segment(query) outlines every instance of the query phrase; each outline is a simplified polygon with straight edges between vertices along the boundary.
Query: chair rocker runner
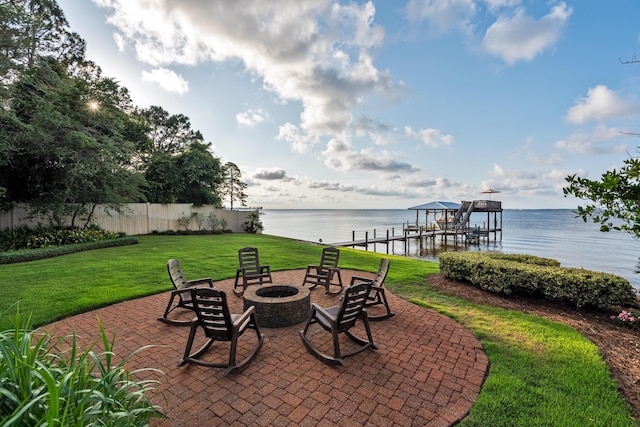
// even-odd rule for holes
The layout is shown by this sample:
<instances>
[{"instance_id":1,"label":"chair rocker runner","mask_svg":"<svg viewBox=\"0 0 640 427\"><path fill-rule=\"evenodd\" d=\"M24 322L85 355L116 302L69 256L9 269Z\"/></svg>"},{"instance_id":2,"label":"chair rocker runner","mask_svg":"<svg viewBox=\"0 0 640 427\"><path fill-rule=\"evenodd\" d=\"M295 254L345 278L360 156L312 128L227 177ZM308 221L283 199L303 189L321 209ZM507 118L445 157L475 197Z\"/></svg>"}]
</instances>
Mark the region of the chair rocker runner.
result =
<instances>
[{"instance_id":1,"label":"chair rocker runner","mask_svg":"<svg viewBox=\"0 0 640 427\"><path fill-rule=\"evenodd\" d=\"M265 283L272 283L271 271L269 265L260 265L257 248L247 247L238 250L238 255L240 267L237 270L233 288L233 292L239 296L243 294L247 287L252 284L257 284L261 285ZM240 283L240 278L242 278L242 282Z\"/></svg>"},{"instance_id":2,"label":"chair rocker runner","mask_svg":"<svg viewBox=\"0 0 640 427\"><path fill-rule=\"evenodd\" d=\"M200 288L192 290L192 299L196 316L191 323L191 328L183 358L177 365L181 366L190 363L208 367L226 368L224 372L225 376L232 372L242 369L254 358L263 344L264 338L255 319L255 308L251 306L241 314L230 314L225 293L221 290ZM216 341L224 341L231 342L228 362L210 362L199 359ZM249 329L255 330L257 342L247 357L239 363L236 360L236 355L239 337L243 335ZM199 349L191 353L197 329L201 327L207 340Z\"/></svg>"},{"instance_id":3,"label":"chair rocker runner","mask_svg":"<svg viewBox=\"0 0 640 427\"><path fill-rule=\"evenodd\" d=\"M321 284L325 289L327 294L339 294L343 289L343 285L339 266L338 268L339 254L339 250L334 247L327 247L323 249L320 264L318 265L309 265L307 268L302 286L306 284L310 284L312 289ZM331 286L339 288L334 291L331 290ZM334 277L337 277L337 283L333 282Z\"/></svg>"},{"instance_id":4,"label":"chair rocker runner","mask_svg":"<svg viewBox=\"0 0 640 427\"><path fill-rule=\"evenodd\" d=\"M365 304L371 288L371 282L364 282L347 287L339 305L323 308L313 302L310 316L304 328L300 333L302 340L306 347L312 354L323 362L330 365L344 365L344 358L357 354L369 348L377 349L378 347L373 340L365 308ZM326 331L332 334L334 354L330 356L317 349L309 340L307 333L311 325L317 323ZM339 336L341 332L361 346L354 350L344 354L340 351ZM367 335L367 340L362 339L349 332L359 318L362 321Z\"/></svg>"},{"instance_id":5,"label":"chair rocker runner","mask_svg":"<svg viewBox=\"0 0 640 427\"><path fill-rule=\"evenodd\" d=\"M171 319L167 316L176 308L181 308L193 310L193 306L191 298L191 289L195 287L204 287L215 288L211 277L187 281L184 275L179 262L177 259L170 259L167 263L167 268L169 276L174 287L170 299L163 315L158 320L171 325L186 326L191 323L191 319L187 320L179 320ZM174 305L174 303L177 297L177 301Z\"/></svg>"},{"instance_id":6,"label":"chair rocker runner","mask_svg":"<svg viewBox=\"0 0 640 427\"><path fill-rule=\"evenodd\" d=\"M372 286L366 302L365 307L372 307L380 305L384 306L386 311L385 313L378 315L373 315L369 311L368 319L371 321L377 321L387 319L395 315L391 310L385 294L385 291L383 286L389 269L390 260L384 257L380 262L379 268L375 278L373 279L357 276L352 276L351 285L360 282L370 282Z\"/></svg>"}]
</instances>

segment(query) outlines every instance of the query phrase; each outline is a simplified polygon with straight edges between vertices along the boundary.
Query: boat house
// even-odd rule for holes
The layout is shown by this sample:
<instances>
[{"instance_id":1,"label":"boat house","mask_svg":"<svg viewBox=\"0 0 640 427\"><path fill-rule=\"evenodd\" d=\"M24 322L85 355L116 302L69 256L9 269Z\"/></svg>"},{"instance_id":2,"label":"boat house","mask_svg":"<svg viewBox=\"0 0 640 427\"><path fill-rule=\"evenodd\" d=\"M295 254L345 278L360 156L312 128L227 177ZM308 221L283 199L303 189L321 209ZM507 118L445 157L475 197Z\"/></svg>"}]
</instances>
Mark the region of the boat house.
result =
<instances>
[{"instance_id":1,"label":"boat house","mask_svg":"<svg viewBox=\"0 0 640 427\"><path fill-rule=\"evenodd\" d=\"M493 232L493 241L497 240L499 233L501 241L502 235L502 206L500 201L484 200L475 200L473 201L464 201L460 204L454 202L436 201L408 208L416 211L416 217L415 224L407 224L406 229L410 232L430 232L434 235L441 235L445 240L447 236L453 236L455 240L460 235L466 236L467 240L474 240L479 241L481 237L488 238ZM475 222L480 215L471 216L479 213L487 215L481 217L482 224ZM424 223L421 223L421 212L424 212Z\"/></svg>"},{"instance_id":2,"label":"boat house","mask_svg":"<svg viewBox=\"0 0 640 427\"><path fill-rule=\"evenodd\" d=\"M363 239L356 239L355 231L352 232L352 240L334 243L331 245L352 247L361 246L367 248L371 245L382 244L388 245L398 241L404 242L405 252L408 251L410 241L417 241L420 248L429 240L433 243L438 235L442 241L446 242L449 237L453 237L455 243L478 243L482 240L488 241L493 233L493 240L502 239L502 208L501 201L481 200L464 201L460 204L452 202L437 201L407 208L416 211L416 218L414 223L409 222L403 225L403 233L397 236L394 229L379 234L379 230L374 229L371 236L366 231ZM482 217L482 225L472 222L472 214L486 213L487 217ZM422 214L424 214L424 223L420 222ZM473 221L477 220L480 215L475 215Z\"/></svg>"}]
</instances>

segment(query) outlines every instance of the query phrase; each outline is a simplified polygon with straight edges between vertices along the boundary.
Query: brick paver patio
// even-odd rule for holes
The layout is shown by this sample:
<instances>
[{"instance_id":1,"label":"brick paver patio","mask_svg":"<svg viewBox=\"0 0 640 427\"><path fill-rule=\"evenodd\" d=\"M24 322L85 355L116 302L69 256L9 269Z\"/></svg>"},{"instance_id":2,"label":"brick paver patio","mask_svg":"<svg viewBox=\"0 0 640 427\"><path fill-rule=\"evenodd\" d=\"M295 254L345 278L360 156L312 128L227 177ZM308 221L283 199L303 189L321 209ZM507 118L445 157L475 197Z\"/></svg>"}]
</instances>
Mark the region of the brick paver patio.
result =
<instances>
[{"instance_id":1,"label":"brick paver patio","mask_svg":"<svg viewBox=\"0 0 640 427\"><path fill-rule=\"evenodd\" d=\"M160 406L169 419L152 421L152 426L211 426L215 425L260 426L316 425L321 426L450 426L466 415L477 397L488 369L488 360L480 344L469 331L447 317L407 302L387 291L389 302L396 316L380 322L371 322L374 340L379 347L345 359L345 367L328 367L307 352L298 334L304 323L284 328L262 328L265 341L258 355L244 371L223 377L222 370L191 365L176 367L183 354L189 331L188 327L169 326L156 320L163 312L169 297L168 293L132 300L68 318L44 327L59 337L75 331L83 346L99 338L98 318L111 338L116 333L114 352L119 357L126 356L143 346L152 345L133 356L128 363L128 369L153 368L163 372L145 372L143 377L161 381L150 395L154 403ZM274 283L302 284L304 271L274 272ZM232 280L215 282L216 288L226 290L233 313L242 311L242 300L231 292ZM311 292L312 301L324 306L337 304L339 296L328 296L318 287ZM229 343L215 343L206 358L227 358ZM249 330L240 340L238 355L239 361L256 340ZM312 337L330 353L330 335L316 326ZM343 281L349 284L352 271L342 270Z\"/></svg>"}]
</instances>

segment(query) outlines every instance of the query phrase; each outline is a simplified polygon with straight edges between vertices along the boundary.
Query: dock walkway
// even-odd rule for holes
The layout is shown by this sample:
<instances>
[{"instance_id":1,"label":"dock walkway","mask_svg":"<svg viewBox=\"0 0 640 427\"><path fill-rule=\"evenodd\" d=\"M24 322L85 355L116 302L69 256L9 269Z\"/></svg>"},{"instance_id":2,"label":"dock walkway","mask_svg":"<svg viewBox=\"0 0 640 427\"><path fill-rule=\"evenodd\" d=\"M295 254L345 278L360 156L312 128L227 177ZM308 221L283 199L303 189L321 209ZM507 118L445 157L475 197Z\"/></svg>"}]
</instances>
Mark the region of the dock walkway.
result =
<instances>
[{"instance_id":1,"label":"dock walkway","mask_svg":"<svg viewBox=\"0 0 640 427\"><path fill-rule=\"evenodd\" d=\"M374 229L372 234L366 231L363 238L356 238L356 231L352 231L352 239L348 241L336 242L331 246L342 247L363 247L367 250L369 245L386 244L388 253L388 244L396 242L403 242L406 253L411 241L417 242L421 248L429 238L433 244L438 236L444 242L452 236L455 244L479 243L483 240L488 242L492 233L496 242L498 233L502 239L502 205L500 201L481 200L463 201L460 205L449 202L434 202L409 208L416 211L416 219L415 224L403 224L402 234L396 235L394 229L384 231L381 236L378 230ZM477 226L471 227L471 217L472 213L487 213L486 221L482 227ZM426 224L420 226L419 215L420 210L425 212ZM429 213L434 215L434 222L429 222ZM498 223L498 212L501 216ZM490 220L493 213L493 221Z\"/></svg>"},{"instance_id":2,"label":"dock walkway","mask_svg":"<svg viewBox=\"0 0 640 427\"><path fill-rule=\"evenodd\" d=\"M346 241L332 243L331 246L340 247L367 247L373 244L383 244L387 245L394 242L403 242L406 246L411 240L421 242L427 239L435 240L438 236L443 240L453 236L455 243L479 242L481 238L487 240L491 233L501 232L501 229L485 229L463 230L425 230L411 231L405 228L402 234L398 235L394 234L393 230L386 230L381 237L377 230L373 230L371 238L369 232L365 232L364 238L360 239L356 239L353 233L354 239Z\"/></svg>"}]
</instances>

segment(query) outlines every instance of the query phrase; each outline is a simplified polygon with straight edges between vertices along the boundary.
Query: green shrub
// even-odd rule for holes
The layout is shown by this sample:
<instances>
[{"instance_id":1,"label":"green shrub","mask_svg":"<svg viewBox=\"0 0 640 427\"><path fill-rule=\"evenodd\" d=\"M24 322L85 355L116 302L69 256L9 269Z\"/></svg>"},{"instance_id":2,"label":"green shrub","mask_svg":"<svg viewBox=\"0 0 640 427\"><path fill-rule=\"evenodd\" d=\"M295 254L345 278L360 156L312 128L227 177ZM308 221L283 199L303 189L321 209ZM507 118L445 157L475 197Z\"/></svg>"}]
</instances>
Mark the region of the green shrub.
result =
<instances>
[{"instance_id":1,"label":"green shrub","mask_svg":"<svg viewBox=\"0 0 640 427\"><path fill-rule=\"evenodd\" d=\"M88 243L75 244L59 246L48 247L36 249L26 249L15 251L4 252L0 253L0 264L7 264L32 261L40 259L45 259L82 251L135 244L139 243L138 239L134 237L121 237L110 240L104 240Z\"/></svg>"},{"instance_id":2,"label":"green shrub","mask_svg":"<svg viewBox=\"0 0 640 427\"><path fill-rule=\"evenodd\" d=\"M91 227L83 229L73 228L59 228L51 226L47 227L40 225L34 228L23 226L0 231L0 252L24 249L34 249L46 247L60 246L73 244L86 243L115 239L119 237L123 237L126 234L106 231L96 227Z\"/></svg>"},{"instance_id":3,"label":"green shrub","mask_svg":"<svg viewBox=\"0 0 640 427\"><path fill-rule=\"evenodd\" d=\"M254 234L259 231L263 230L263 225L259 218L259 212L251 212L248 216L246 221L242 224L243 229L246 233L250 233ZM224 226L226 227L226 222Z\"/></svg>"},{"instance_id":4,"label":"green shrub","mask_svg":"<svg viewBox=\"0 0 640 427\"><path fill-rule=\"evenodd\" d=\"M27 226L18 226L20 227L8 228L0 231L0 252L19 249L27 247L27 242L29 238L33 233L33 230Z\"/></svg>"},{"instance_id":5,"label":"green shrub","mask_svg":"<svg viewBox=\"0 0 640 427\"><path fill-rule=\"evenodd\" d=\"M440 269L444 276L450 279L468 281L484 290L505 295L539 296L580 308L591 307L604 309L620 305L633 305L637 302L633 288L626 279L610 274L575 268L563 268L558 261L550 259L525 255L517 255L473 252L457 253L448 252L440 255Z\"/></svg>"},{"instance_id":6,"label":"green shrub","mask_svg":"<svg viewBox=\"0 0 640 427\"><path fill-rule=\"evenodd\" d=\"M71 343L56 339L48 334L30 330L30 320L23 324L16 315L14 328L0 333L0 425L9 425L18 427L39 425L64 426L104 425L115 426L145 426L153 418L163 417L158 408L152 404L146 395L158 381L152 380L137 381L133 377L146 369L130 372L123 367L133 353L118 364L113 363L113 340L109 341L101 323L100 328L104 353L95 353L92 349L82 352L77 343L75 334L71 336ZM60 346L67 350L59 351Z\"/></svg>"},{"instance_id":7,"label":"green shrub","mask_svg":"<svg viewBox=\"0 0 640 427\"><path fill-rule=\"evenodd\" d=\"M439 257L441 270L445 276L453 280L467 280L471 281L470 277L490 275L497 264L493 261L507 261L544 266L560 267L560 263L556 260L529 255L519 254L486 253L478 252L445 252ZM494 287L506 289L503 293L509 294L508 287L506 284L498 283ZM491 277L486 277L487 283L491 282Z\"/></svg>"}]
</instances>

